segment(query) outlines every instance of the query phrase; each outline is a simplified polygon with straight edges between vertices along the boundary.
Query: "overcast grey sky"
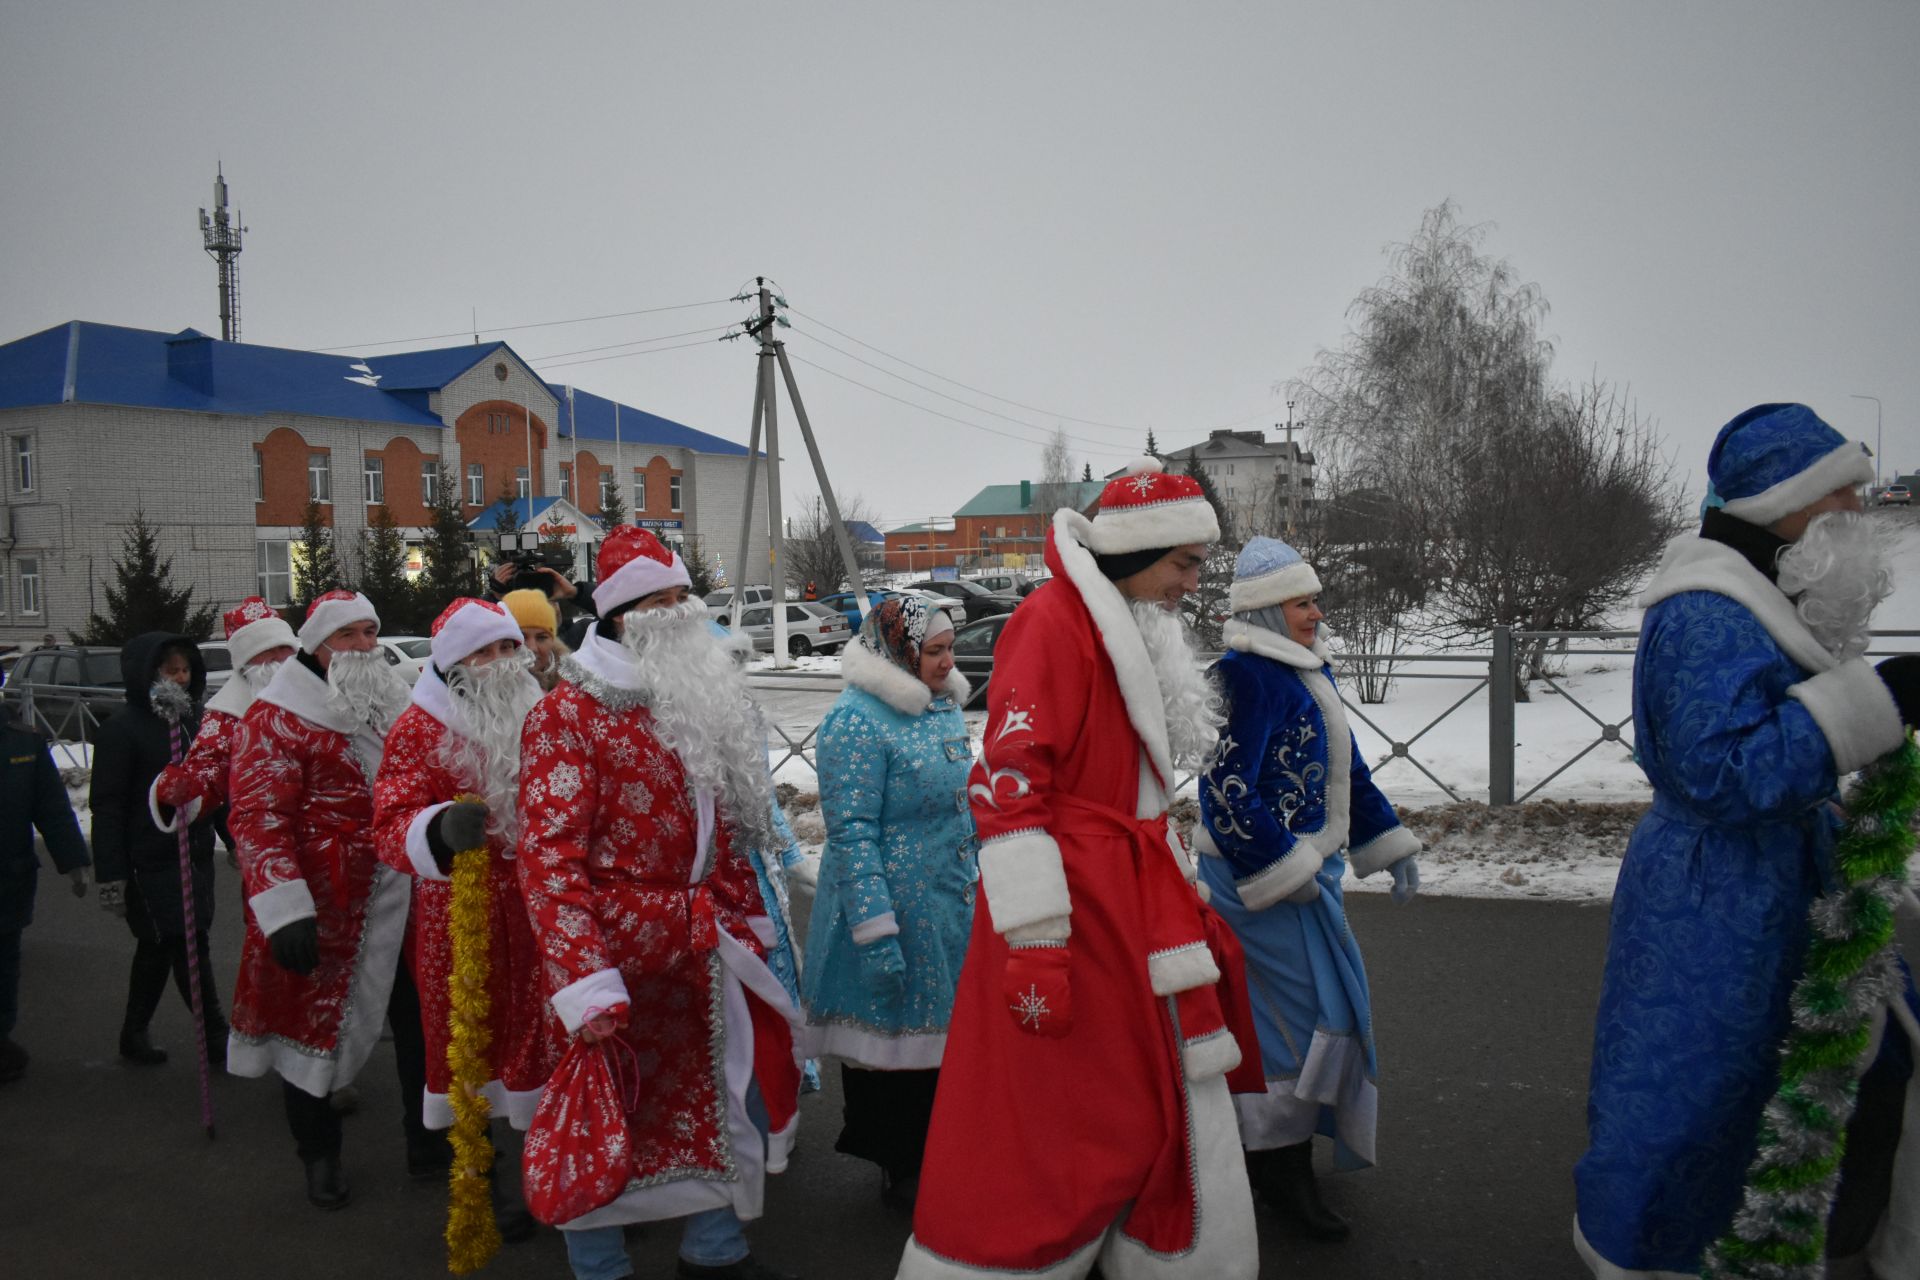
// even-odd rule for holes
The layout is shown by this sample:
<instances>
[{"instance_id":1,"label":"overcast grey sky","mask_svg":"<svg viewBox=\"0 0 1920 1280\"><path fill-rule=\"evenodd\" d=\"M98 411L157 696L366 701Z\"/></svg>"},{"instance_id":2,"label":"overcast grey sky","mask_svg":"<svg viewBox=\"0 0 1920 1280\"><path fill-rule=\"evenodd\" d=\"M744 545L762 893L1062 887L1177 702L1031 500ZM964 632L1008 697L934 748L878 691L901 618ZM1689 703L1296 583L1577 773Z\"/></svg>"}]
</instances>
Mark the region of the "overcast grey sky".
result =
<instances>
[{"instance_id":1,"label":"overcast grey sky","mask_svg":"<svg viewBox=\"0 0 1920 1280\"><path fill-rule=\"evenodd\" d=\"M73 319L219 332L215 278L196 226L220 158L249 231L240 264L245 341L372 354L459 341L383 342L470 331L506 338L544 374L745 442L755 363L748 343L710 343L567 366L546 357L726 324L747 309L723 305L499 333L498 328L722 299L764 272L796 307L790 354L1013 440L893 402L805 363L795 367L836 482L888 521L949 512L982 485L1033 476L1045 431L1060 422L1098 474L1137 452L1150 425L1164 449L1195 442L1209 427L1270 425L1286 415L1273 387L1343 335L1346 308L1429 206L1448 197L1550 301L1561 376L1627 383L1697 483L1716 426L1761 399L1805 399L1848 434L1872 441L1875 394L1884 401L1887 467L1920 470L1920 3L1897 3L725 4L0 3L0 341ZM821 345L821 339L922 384L1019 419L1023 426L946 401ZM819 323L946 377L1046 412L1013 407L893 363ZM790 496L813 487L790 469Z\"/></svg>"}]
</instances>

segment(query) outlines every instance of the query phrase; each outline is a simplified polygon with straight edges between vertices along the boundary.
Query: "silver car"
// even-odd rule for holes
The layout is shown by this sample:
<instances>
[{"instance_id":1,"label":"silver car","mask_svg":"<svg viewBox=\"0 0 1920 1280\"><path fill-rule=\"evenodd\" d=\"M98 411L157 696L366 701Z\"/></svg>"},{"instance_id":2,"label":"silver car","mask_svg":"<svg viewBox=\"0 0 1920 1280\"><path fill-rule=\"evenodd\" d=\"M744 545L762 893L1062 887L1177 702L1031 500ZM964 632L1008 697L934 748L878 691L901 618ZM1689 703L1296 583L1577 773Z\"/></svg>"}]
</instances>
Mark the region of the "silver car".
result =
<instances>
[{"instance_id":1,"label":"silver car","mask_svg":"<svg viewBox=\"0 0 1920 1280\"><path fill-rule=\"evenodd\" d=\"M834 652L849 641L853 634L844 616L837 611L816 602L787 603L788 653L797 658L813 652ZM770 604L744 608L739 630L750 638L756 651L772 653L774 643L774 620ZM731 625L731 612L715 617L722 626Z\"/></svg>"}]
</instances>

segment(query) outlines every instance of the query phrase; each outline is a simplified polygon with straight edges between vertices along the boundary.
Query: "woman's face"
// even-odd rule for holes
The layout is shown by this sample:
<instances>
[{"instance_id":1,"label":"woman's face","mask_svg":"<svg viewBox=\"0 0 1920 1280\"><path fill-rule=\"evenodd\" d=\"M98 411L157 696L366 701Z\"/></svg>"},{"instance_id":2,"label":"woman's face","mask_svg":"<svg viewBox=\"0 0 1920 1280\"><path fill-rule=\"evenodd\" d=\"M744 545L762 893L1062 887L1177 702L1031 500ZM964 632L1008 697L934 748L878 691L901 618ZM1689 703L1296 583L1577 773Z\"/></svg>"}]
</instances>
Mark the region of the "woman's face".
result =
<instances>
[{"instance_id":1,"label":"woman's face","mask_svg":"<svg viewBox=\"0 0 1920 1280\"><path fill-rule=\"evenodd\" d=\"M171 681L183 687L190 686L192 675L190 662L187 655L177 649L171 649L163 656L156 674L156 679Z\"/></svg>"},{"instance_id":2,"label":"woman's face","mask_svg":"<svg viewBox=\"0 0 1920 1280\"><path fill-rule=\"evenodd\" d=\"M944 690L945 683L954 667L952 648L954 633L949 629L922 644L918 676L936 695Z\"/></svg>"},{"instance_id":3,"label":"woman's face","mask_svg":"<svg viewBox=\"0 0 1920 1280\"><path fill-rule=\"evenodd\" d=\"M533 668L535 672L544 672L551 667L555 659L556 636L554 632L544 627L522 627L523 640L526 646L533 654Z\"/></svg>"},{"instance_id":4,"label":"woman's face","mask_svg":"<svg viewBox=\"0 0 1920 1280\"><path fill-rule=\"evenodd\" d=\"M1317 636L1318 626L1325 615L1317 604L1317 596L1302 596L1284 602L1283 607L1288 624L1290 638L1303 647L1311 648Z\"/></svg>"}]
</instances>

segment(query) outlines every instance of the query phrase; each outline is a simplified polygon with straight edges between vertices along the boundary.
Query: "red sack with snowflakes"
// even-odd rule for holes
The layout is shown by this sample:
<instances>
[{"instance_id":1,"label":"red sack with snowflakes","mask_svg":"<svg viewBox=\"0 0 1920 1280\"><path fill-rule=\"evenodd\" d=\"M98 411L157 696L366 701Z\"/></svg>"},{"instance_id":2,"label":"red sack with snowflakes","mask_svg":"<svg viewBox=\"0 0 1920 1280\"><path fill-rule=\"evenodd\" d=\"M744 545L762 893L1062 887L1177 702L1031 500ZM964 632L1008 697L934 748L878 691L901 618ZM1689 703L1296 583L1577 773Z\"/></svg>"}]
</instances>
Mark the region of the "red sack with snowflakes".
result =
<instances>
[{"instance_id":1,"label":"red sack with snowflakes","mask_svg":"<svg viewBox=\"0 0 1920 1280\"><path fill-rule=\"evenodd\" d=\"M523 1160L524 1198L532 1217L547 1225L561 1225L609 1204L621 1194L632 1176L632 1150L625 1097L634 1090L622 1088L623 1074L631 1075L630 1048L616 1035L593 1044L576 1039L547 1083L525 1137Z\"/></svg>"}]
</instances>

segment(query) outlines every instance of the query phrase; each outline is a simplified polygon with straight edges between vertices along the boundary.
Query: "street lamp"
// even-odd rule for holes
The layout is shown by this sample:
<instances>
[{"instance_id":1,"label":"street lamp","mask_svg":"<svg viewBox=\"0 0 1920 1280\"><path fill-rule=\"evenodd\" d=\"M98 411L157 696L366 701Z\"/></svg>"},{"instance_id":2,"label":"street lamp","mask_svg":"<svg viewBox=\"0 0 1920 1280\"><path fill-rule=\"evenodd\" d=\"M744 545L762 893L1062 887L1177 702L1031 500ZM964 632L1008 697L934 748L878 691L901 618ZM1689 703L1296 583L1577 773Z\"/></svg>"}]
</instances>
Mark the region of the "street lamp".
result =
<instances>
[{"instance_id":1,"label":"street lamp","mask_svg":"<svg viewBox=\"0 0 1920 1280\"><path fill-rule=\"evenodd\" d=\"M1876 396L1854 393L1850 393L1850 398L1856 398L1872 400L1876 406L1875 482L1876 492L1880 487L1880 457L1882 449L1881 428L1882 411L1880 399Z\"/></svg>"}]
</instances>

